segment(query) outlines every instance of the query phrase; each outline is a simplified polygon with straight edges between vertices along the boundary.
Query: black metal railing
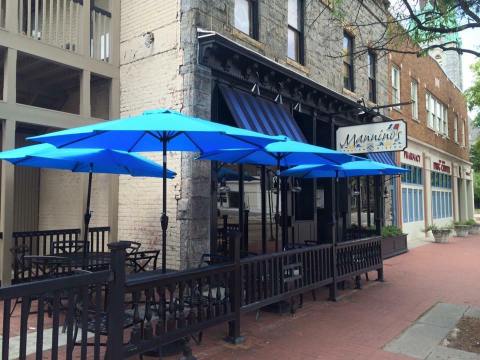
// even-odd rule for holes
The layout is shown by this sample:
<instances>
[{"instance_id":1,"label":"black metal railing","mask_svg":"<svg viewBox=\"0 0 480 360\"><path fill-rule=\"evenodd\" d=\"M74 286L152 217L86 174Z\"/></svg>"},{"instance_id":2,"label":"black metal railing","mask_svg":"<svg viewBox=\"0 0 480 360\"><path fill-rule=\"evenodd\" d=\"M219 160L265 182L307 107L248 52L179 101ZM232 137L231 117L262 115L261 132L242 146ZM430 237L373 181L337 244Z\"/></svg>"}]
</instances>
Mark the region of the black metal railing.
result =
<instances>
[{"instance_id":1,"label":"black metal railing","mask_svg":"<svg viewBox=\"0 0 480 360\"><path fill-rule=\"evenodd\" d=\"M345 230L343 241L347 241L358 240L373 237L379 235L376 229L368 228L351 228Z\"/></svg>"},{"instance_id":2,"label":"black metal railing","mask_svg":"<svg viewBox=\"0 0 480 360\"><path fill-rule=\"evenodd\" d=\"M277 253L246 258L241 260L242 278L242 311L251 311L282 300L286 300L293 296L331 283L333 278L332 263L332 245L318 245Z\"/></svg>"},{"instance_id":3,"label":"black metal railing","mask_svg":"<svg viewBox=\"0 0 480 360\"><path fill-rule=\"evenodd\" d=\"M340 243L336 247L336 254L337 280L339 281L354 276L370 271L375 270L379 271L379 278L382 278L383 274L383 262L381 250L382 237L372 237L374 238L369 238Z\"/></svg>"},{"instance_id":4,"label":"black metal railing","mask_svg":"<svg viewBox=\"0 0 480 360\"><path fill-rule=\"evenodd\" d=\"M64 278L54 278L0 288L0 303L3 310L2 339L2 359L26 359L31 351L37 359L41 359L44 354L52 359L65 358L70 359L74 357L100 359L101 348L100 337L98 330L88 344L87 322L91 322L92 329L99 329L101 325L100 308L102 292L102 286L107 283L110 277L110 271L70 275L67 282ZM90 311L78 312L81 304L91 303L92 299L96 299L97 306ZM19 348L10 347L11 336L19 336ZM35 337L30 331L31 326L35 327ZM79 342L77 338L79 328L81 329ZM12 316L18 303L18 311ZM66 349L62 346L66 342Z\"/></svg>"},{"instance_id":5,"label":"black metal railing","mask_svg":"<svg viewBox=\"0 0 480 360\"><path fill-rule=\"evenodd\" d=\"M89 250L92 252L105 252L109 250L107 246L109 239L110 227L93 227L89 228Z\"/></svg>"}]
</instances>

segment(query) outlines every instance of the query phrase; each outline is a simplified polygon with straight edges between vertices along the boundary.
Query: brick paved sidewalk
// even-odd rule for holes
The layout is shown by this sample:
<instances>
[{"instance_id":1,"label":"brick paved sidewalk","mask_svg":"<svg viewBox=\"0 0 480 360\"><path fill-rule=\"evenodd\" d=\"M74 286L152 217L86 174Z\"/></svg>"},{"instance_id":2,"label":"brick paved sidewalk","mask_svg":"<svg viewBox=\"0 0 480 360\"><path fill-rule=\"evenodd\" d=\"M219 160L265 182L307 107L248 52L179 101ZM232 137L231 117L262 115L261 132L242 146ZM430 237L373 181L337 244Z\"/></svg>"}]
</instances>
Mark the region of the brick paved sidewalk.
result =
<instances>
[{"instance_id":1,"label":"brick paved sidewalk","mask_svg":"<svg viewBox=\"0 0 480 360\"><path fill-rule=\"evenodd\" d=\"M361 290L343 292L343 297L336 303L324 301L328 293L323 292L317 296L318 300L314 302L308 296L304 307L293 316L272 314L261 312L259 321L255 321L255 313L242 318L242 331L246 338L245 344L235 347L228 345L221 340L226 332L226 326L221 326L206 331L202 345L193 347L194 355L201 359L326 359L330 360L347 359L361 360L366 359L408 359L410 358L381 350L385 344L398 336L420 316L438 302L480 306L480 288L478 281L480 270L480 237L471 237L465 238L453 238L449 244L430 244L413 249L409 253L386 261L385 266L385 283L371 281ZM370 278L375 278L372 272Z\"/></svg>"}]
</instances>

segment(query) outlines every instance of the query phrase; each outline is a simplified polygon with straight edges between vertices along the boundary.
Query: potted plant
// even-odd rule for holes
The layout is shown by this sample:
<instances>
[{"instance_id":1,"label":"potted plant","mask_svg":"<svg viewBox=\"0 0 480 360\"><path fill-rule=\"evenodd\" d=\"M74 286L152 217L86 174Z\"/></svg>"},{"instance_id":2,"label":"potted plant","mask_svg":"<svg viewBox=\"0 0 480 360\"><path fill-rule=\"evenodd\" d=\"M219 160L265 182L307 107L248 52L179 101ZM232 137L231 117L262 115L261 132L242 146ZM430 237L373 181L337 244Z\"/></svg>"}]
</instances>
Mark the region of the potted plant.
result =
<instances>
[{"instance_id":1,"label":"potted plant","mask_svg":"<svg viewBox=\"0 0 480 360\"><path fill-rule=\"evenodd\" d=\"M432 224L425 229L425 232L431 231L434 238L434 242L437 243L447 243L448 241L449 236L451 232L451 227L438 227L434 224Z\"/></svg>"},{"instance_id":2,"label":"potted plant","mask_svg":"<svg viewBox=\"0 0 480 360\"><path fill-rule=\"evenodd\" d=\"M407 234L404 234L401 229L393 225L385 226L381 229L382 241L382 255L383 259L384 259L399 255L408 251L407 242Z\"/></svg>"},{"instance_id":3,"label":"potted plant","mask_svg":"<svg viewBox=\"0 0 480 360\"><path fill-rule=\"evenodd\" d=\"M454 226L455 232L457 237L464 237L468 235L468 230L469 232L470 225L468 225L464 222L454 222Z\"/></svg>"},{"instance_id":4,"label":"potted plant","mask_svg":"<svg viewBox=\"0 0 480 360\"><path fill-rule=\"evenodd\" d=\"M477 222L473 219L471 219L465 222L465 223L470 226L469 233L471 235L479 235L480 233L480 224L476 223Z\"/></svg>"}]
</instances>

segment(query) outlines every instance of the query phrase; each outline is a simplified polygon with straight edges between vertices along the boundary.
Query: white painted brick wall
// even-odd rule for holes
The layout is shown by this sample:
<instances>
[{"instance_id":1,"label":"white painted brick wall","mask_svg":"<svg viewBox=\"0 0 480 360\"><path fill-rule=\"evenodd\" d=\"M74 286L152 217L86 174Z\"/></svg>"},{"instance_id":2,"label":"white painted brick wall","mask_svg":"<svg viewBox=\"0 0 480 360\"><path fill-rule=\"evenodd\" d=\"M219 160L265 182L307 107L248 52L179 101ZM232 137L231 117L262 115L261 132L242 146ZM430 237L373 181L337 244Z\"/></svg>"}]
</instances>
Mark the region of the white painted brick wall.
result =
<instances>
[{"instance_id":1,"label":"white painted brick wall","mask_svg":"<svg viewBox=\"0 0 480 360\"><path fill-rule=\"evenodd\" d=\"M179 35L180 27L179 20L180 0L123 0L121 4L121 41L120 52L121 66L120 70L121 98L120 112L122 117L138 114L147 109L162 108L171 108L180 110L183 102L183 81L179 71L183 61L182 52L179 46ZM121 176L119 187L119 239L143 242L145 247L161 249L161 234L160 219L162 208L162 180L153 178L134 178ZM170 219L168 231L167 250L167 267L180 268L179 247L180 230L176 221L177 205L175 198L175 187L180 185L181 177L181 153L168 153L168 168L175 171L179 174L175 180L168 180L168 215ZM143 33L154 32L155 41L150 48L145 47ZM157 162L161 161L161 153L145 154Z\"/></svg>"}]
</instances>

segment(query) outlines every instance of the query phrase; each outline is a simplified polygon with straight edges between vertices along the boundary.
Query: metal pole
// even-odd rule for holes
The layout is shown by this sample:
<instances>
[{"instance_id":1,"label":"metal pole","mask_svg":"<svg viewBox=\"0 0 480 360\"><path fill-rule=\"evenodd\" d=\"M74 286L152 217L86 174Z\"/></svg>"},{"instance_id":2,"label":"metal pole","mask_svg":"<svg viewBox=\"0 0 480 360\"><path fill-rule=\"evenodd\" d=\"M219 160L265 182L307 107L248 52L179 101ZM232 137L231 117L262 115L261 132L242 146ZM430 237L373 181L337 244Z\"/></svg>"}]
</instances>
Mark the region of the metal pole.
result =
<instances>
[{"instance_id":1,"label":"metal pole","mask_svg":"<svg viewBox=\"0 0 480 360\"><path fill-rule=\"evenodd\" d=\"M266 236L267 238L266 231L266 168L265 166L261 166L261 179L260 177L261 185L261 232L262 250L262 254L265 254L267 252L266 245Z\"/></svg>"},{"instance_id":2,"label":"metal pole","mask_svg":"<svg viewBox=\"0 0 480 360\"><path fill-rule=\"evenodd\" d=\"M163 201L162 208L161 222L162 234L162 273L166 273L166 247L167 235L168 221L168 217L166 213L167 209L167 198L166 200L167 194L167 138L166 140L167 135L165 131L163 133L163 137L162 141L163 145L163 192L162 203Z\"/></svg>"},{"instance_id":3,"label":"metal pole","mask_svg":"<svg viewBox=\"0 0 480 360\"><path fill-rule=\"evenodd\" d=\"M239 230L242 235L242 245L241 247L243 251L247 252L248 250L248 238L245 233L244 212L244 171L243 164L239 164L238 166L239 174Z\"/></svg>"},{"instance_id":4,"label":"metal pole","mask_svg":"<svg viewBox=\"0 0 480 360\"><path fill-rule=\"evenodd\" d=\"M92 179L92 175L93 177L92 171L89 172L88 185L87 199L86 210L84 216L84 224L83 245L83 254L84 260L87 258L88 248L89 222L90 224L91 214L90 209L91 199Z\"/></svg>"},{"instance_id":5,"label":"metal pole","mask_svg":"<svg viewBox=\"0 0 480 360\"><path fill-rule=\"evenodd\" d=\"M277 186L276 203L275 224L275 251L278 252L279 234L279 224L280 218L279 209L280 189L280 175L279 177L280 169L280 160L278 157L277 162Z\"/></svg>"}]
</instances>

